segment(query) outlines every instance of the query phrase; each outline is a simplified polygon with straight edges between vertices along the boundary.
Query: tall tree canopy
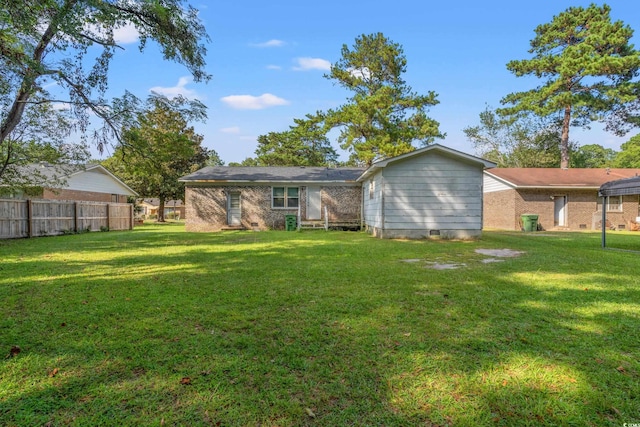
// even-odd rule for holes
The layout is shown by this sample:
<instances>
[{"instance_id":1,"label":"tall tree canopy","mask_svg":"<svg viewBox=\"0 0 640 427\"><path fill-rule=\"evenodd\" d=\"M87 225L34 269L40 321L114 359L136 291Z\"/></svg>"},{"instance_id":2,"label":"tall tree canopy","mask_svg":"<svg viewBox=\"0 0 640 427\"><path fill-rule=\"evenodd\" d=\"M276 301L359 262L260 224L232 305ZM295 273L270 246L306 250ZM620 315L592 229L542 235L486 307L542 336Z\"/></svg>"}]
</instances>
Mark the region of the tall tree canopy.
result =
<instances>
[{"instance_id":1,"label":"tall tree canopy","mask_svg":"<svg viewBox=\"0 0 640 427\"><path fill-rule=\"evenodd\" d=\"M201 147L202 138L188 123L192 120L203 120L206 116L206 110L203 104L180 97L170 99L152 94L147 101L144 108L136 114L136 124L123 130L124 145L119 146L115 151L113 156L103 162L103 165L111 170L143 197L158 197L160 201L158 221L164 221L164 204L166 200L177 199L184 199L184 185L178 179L205 166L210 156L216 158L217 154Z\"/></svg>"},{"instance_id":2,"label":"tall tree canopy","mask_svg":"<svg viewBox=\"0 0 640 427\"><path fill-rule=\"evenodd\" d=\"M256 156L255 161L258 166L327 166L337 161L337 153L333 148L321 124L323 118L319 115L313 116L307 115L306 119L294 119L295 126L291 126L288 131L280 132L272 132L258 137L258 146L255 152Z\"/></svg>"},{"instance_id":3,"label":"tall tree canopy","mask_svg":"<svg viewBox=\"0 0 640 427\"><path fill-rule=\"evenodd\" d=\"M612 166L617 154L616 151L610 148L605 148L598 144L590 144L588 145L581 146L572 151L571 158L571 167L578 168L604 168Z\"/></svg>"},{"instance_id":4,"label":"tall tree canopy","mask_svg":"<svg viewBox=\"0 0 640 427\"><path fill-rule=\"evenodd\" d=\"M530 115L524 115L508 117L502 117L488 106L484 111L480 113L480 124L462 129L468 140L472 142L478 155L494 162L500 167L558 167L560 163L560 151L559 147L560 135L560 128L557 121L543 119Z\"/></svg>"},{"instance_id":5,"label":"tall tree canopy","mask_svg":"<svg viewBox=\"0 0 640 427\"><path fill-rule=\"evenodd\" d=\"M209 78L204 69L205 48L200 42L207 39L206 32L197 15L197 11L180 0L4 0L0 12L0 102L2 106L0 113L0 151L16 139L14 134L29 109L46 102L64 103L68 105L75 124L84 135L92 114L103 120L103 130L94 134L95 142L99 148L118 136L120 112L113 108L105 98L108 82L108 67L113 56L120 49L114 37L115 30L132 25L139 33L139 46L142 50L150 39L156 41L165 59L176 61L186 66L197 81ZM56 94L49 93L46 87L56 87Z\"/></svg>"},{"instance_id":6,"label":"tall tree canopy","mask_svg":"<svg viewBox=\"0 0 640 427\"><path fill-rule=\"evenodd\" d=\"M351 152L351 157L354 162L369 165L378 158L395 156L414 150L413 142L418 142L424 145L444 136L439 130L439 123L427 116L428 107L439 104L435 92L429 92L425 95L415 94L403 79L407 63L402 47L386 38L382 33L358 36L352 48L343 45L340 60L332 65L330 73L326 77L353 93L344 105L334 110L329 110L325 116L325 124L328 129L339 127L340 131L338 141L342 148Z\"/></svg>"},{"instance_id":7,"label":"tall tree canopy","mask_svg":"<svg viewBox=\"0 0 640 427\"><path fill-rule=\"evenodd\" d=\"M537 27L529 51L534 58L509 62L506 67L518 77L531 75L544 80L542 85L531 90L509 94L501 100L507 107L500 110L500 114L517 114L526 110L543 117L559 114L562 118L561 155L561 168L569 167L569 130L572 125L587 126L595 116L603 119L626 104L636 101L639 82L635 81L640 67L640 54L629 42L634 30L620 21L611 22L610 7L606 5L599 6L592 4L588 8L572 7L554 17L551 22Z\"/></svg>"},{"instance_id":8,"label":"tall tree canopy","mask_svg":"<svg viewBox=\"0 0 640 427\"><path fill-rule=\"evenodd\" d=\"M617 153L613 163L615 167L624 168L640 168L640 134L637 134L621 145L621 151Z\"/></svg>"}]
</instances>

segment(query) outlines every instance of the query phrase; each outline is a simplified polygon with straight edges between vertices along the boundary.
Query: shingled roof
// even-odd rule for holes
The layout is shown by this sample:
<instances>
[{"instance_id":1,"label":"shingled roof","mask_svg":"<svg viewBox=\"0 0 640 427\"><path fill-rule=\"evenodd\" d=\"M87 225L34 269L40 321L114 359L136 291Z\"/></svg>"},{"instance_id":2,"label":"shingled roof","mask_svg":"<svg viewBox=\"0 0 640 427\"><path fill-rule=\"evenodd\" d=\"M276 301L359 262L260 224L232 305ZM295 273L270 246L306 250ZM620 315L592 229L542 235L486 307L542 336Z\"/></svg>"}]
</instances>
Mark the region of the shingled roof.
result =
<instances>
[{"instance_id":1,"label":"shingled roof","mask_svg":"<svg viewBox=\"0 0 640 427\"><path fill-rule=\"evenodd\" d=\"M351 182L355 183L356 179L364 172L365 168L338 168L316 167L236 167L215 166L211 167L206 167L186 176L180 178L180 182L193 183L239 182L294 182L298 183L303 182Z\"/></svg>"},{"instance_id":2,"label":"shingled roof","mask_svg":"<svg viewBox=\"0 0 640 427\"><path fill-rule=\"evenodd\" d=\"M567 169L555 168L495 168L484 171L486 174L492 176L501 181L511 185L517 188L592 188L599 189L601 185L607 182L619 179L632 177L640 175L640 169L589 168L571 168Z\"/></svg>"}]
</instances>

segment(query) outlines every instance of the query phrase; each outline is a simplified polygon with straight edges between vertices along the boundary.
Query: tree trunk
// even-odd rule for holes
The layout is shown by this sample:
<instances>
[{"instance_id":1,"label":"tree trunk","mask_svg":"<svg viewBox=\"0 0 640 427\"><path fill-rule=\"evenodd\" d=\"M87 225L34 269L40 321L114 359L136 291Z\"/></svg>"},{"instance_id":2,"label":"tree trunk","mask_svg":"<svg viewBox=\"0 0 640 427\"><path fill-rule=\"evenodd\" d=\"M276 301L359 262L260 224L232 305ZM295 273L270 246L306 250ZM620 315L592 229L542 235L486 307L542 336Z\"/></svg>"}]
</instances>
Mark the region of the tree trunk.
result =
<instances>
[{"instance_id":1,"label":"tree trunk","mask_svg":"<svg viewBox=\"0 0 640 427\"><path fill-rule=\"evenodd\" d=\"M165 198L160 196L159 200L159 204L157 218L157 222L165 222L164 212L165 208Z\"/></svg>"},{"instance_id":2,"label":"tree trunk","mask_svg":"<svg viewBox=\"0 0 640 427\"><path fill-rule=\"evenodd\" d=\"M561 152L561 163L560 167L564 169L569 169L569 130L571 119L571 105L565 107L562 129L560 152Z\"/></svg>"}]
</instances>

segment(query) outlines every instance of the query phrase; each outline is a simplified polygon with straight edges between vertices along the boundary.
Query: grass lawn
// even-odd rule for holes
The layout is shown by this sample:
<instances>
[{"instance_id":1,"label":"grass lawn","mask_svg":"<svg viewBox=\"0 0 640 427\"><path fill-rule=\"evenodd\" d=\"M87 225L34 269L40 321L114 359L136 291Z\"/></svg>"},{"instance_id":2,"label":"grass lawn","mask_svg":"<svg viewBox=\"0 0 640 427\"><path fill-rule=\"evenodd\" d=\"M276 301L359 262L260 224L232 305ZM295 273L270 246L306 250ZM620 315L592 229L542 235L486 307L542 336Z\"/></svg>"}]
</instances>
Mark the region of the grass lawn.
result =
<instances>
[{"instance_id":1,"label":"grass lawn","mask_svg":"<svg viewBox=\"0 0 640 427\"><path fill-rule=\"evenodd\" d=\"M186 233L182 224L142 226L131 232L97 233L0 242L0 426L188 425L193 426L297 426L304 425L439 426L532 425L619 426L640 421L640 254L601 250L599 233L486 233L479 241L383 241L355 232L272 232ZM481 248L523 250L522 256L491 262L474 250ZM608 245L640 250L640 234L609 234ZM428 268L434 264L465 264L458 269L438 270Z\"/></svg>"}]
</instances>

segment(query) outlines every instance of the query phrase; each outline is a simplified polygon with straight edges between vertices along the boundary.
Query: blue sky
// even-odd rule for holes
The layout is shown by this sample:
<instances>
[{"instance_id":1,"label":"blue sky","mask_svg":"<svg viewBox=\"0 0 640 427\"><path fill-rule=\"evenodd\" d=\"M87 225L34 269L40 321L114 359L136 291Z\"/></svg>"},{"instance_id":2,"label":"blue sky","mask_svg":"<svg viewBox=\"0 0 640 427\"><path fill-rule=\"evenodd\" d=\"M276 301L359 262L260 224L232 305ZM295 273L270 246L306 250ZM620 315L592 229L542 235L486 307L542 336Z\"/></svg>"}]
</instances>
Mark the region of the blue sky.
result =
<instances>
[{"instance_id":1,"label":"blue sky","mask_svg":"<svg viewBox=\"0 0 640 427\"><path fill-rule=\"evenodd\" d=\"M342 44L352 45L358 35L380 32L403 47L407 62L406 82L418 93L437 92L440 104L430 109L430 116L440 122L442 131L448 135L440 143L471 154L476 154L461 129L478 123L478 114L488 105L497 107L501 98L511 92L531 89L539 83L534 78L517 78L506 70L508 60L528 58L529 41L534 37L534 28L571 6L589 6L589 1L530 0L516 1L410 1L406 0L355 2L328 0L322 2L276 1L207 2L194 0L190 3L198 9L211 39L207 47L207 71L214 77L206 84L192 82L187 69L177 64L163 62L156 49L150 47L141 54L135 44L135 33L121 32L121 43L125 50L116 54L110 70L111 95L120 95L126 89L143 98L152 90L169 95L181 93L190 98L198 98L208 106L208 121L194 126L204 137L204 145L217 151L225 162L238 162L253 156L258 136L273 131L287 130L295 118L342 105L350 94L323 77L329 65L339 60ZM613 20L622 20L636 31L632 42L640 49L640 10L634 0L610 0ZM595 125L589 131L572 130L571 137L581 145L596 143L617 150L630 136L617 138Z\"/></svg>"}]
</instances>

